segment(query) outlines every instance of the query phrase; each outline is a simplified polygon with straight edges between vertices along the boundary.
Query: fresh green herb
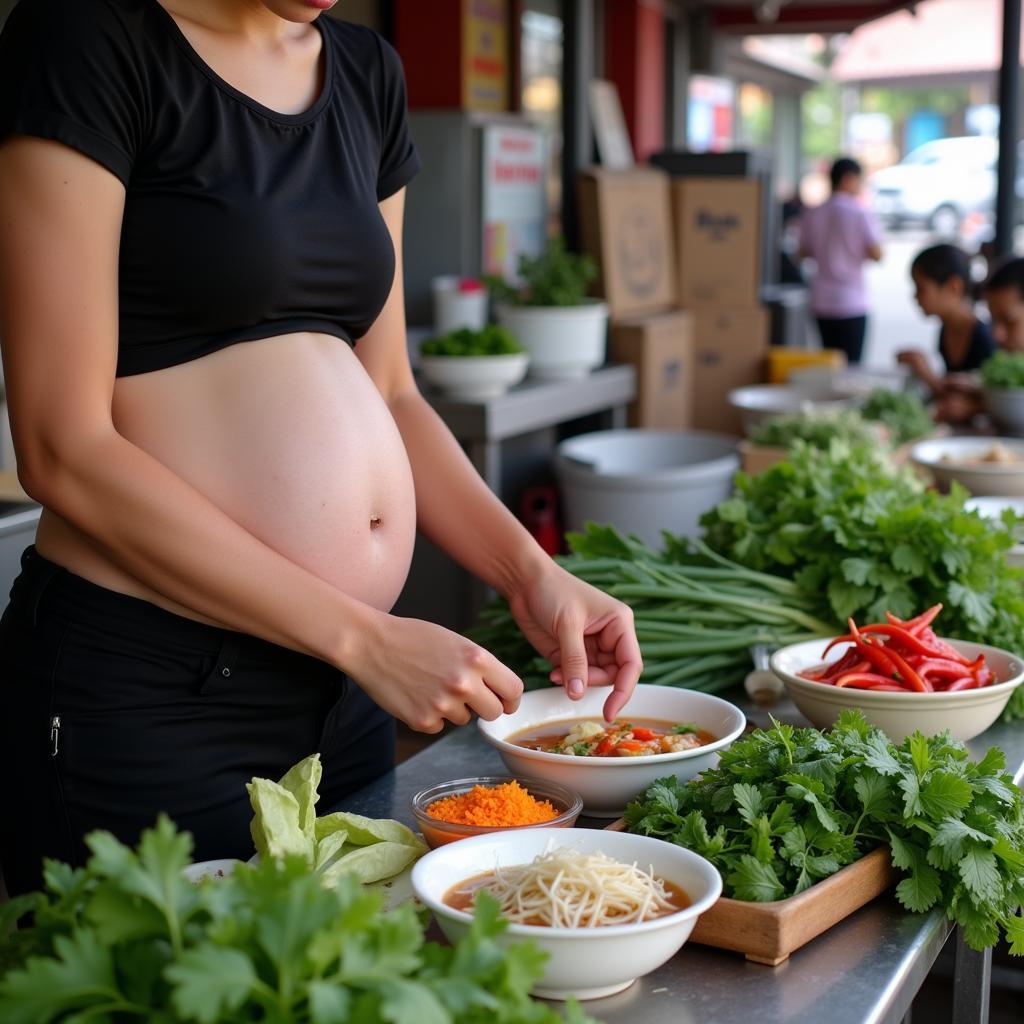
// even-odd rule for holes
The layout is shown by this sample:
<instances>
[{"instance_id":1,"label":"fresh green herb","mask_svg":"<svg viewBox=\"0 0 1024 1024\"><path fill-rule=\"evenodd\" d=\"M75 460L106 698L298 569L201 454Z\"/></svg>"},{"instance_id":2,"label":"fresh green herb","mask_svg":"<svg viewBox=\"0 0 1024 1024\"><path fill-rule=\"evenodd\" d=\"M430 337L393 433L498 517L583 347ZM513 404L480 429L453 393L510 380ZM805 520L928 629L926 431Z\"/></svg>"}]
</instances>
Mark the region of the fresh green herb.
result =
<instances>
[{"instance_id":1,"label":"fresh green herb","mask_svg":"<svg viewBox=\"0 0 1024 1024\"><path fill-rule=\"evenodd\" d=\"M878 621L887 610L905 619L937 603L943 603L943 635L991 644L1015 652L1024 651L1024 570L1007 565L1006 554L1015 541L1007 530L964 508L967 492L956 486L948 496L927 490L911 469L895 470L880 452L833 443L826 452L797 443L783 461L754 477L738 474L735 494L703 517L704 539L711 548L757 572L789 576L805 593L822 595L822 605L813 611L820 617L844 623L849 616ZM1024 714L1024 688L1017 688L1007 710L1009 716Z\"/></svg>"},{"instance_id":2,"label":"fresh green herb","mask_svg":"<svg viewBox=\"0 0 1024 1024\"><path fill-rule=\"evenodd\" d=\"M881 422L889 431L891 442L898 445L927 436L934 428L934 422L925 404L915 393L907 391L895 392L882 387L870 392L859 411L865 420Z\"/></svg>"},{"instance_id":3,"label":"fresh green herb","mask_svg":"<svg viewBox=\"0 0 1024 1024\"><path fill-rule=\"evenodd\" d=\"M589 523L584 532L567 536L574 554L558 560L568 571L631 605L645 667L640 681L716 692L738 684L751 668L749 648L756 643L779 645L836 634L839 628L830 615L825 622L813 615L821 600L788 579L748 570L708 550L703 544L665 534L666 550L659 554L634 537L625 538L612 528ZM548 686L551 666L528 645L504 601L497 601L482 613L480 626L472 632L474 639L519 673L529 688Z\"/></svg>"},{"instance_id":4,"label":"fresh green herb","mask_svg":"<svg viewBox=\"0 0 1024 1024\"><path fill-rule=\"evenodd\" d=\"M525 351L505 327L498 325L488 325L478 330L461 328L444 335L424 341L421 347L421 354L428 356L443 356L460 357L506 355L521 353Z\"/></svg>"},{"instance_id":5,"label":"fresh green herb","mask_svg":"<svg viewBox=\"0 0 1024 1024\"><path fill-rule=\"evenodd\" d=\"M492 275L485 276L485 280L493 295L499 300L518 305L567 307L580 305L585 301L589 285L597 276L597 266L591 257L568 252L563 238L551 238L542 254L535 257L524 254L519 257L518 271L522 284L514 285Z\"/></svg>"},{"instance_id":6,"label":"fresh green herb","mask_svg":"<svg viewBox=\"0 0 1024 1024\"><path fill-rule=\"evenodd\" d=\"M1009 389L1024 388L1024 353L999 351L985 361L981 368L982 384L988 388L1002 388Z\"/></svg>"},{"instance_id":7,"label":"fresh green herb","mask_svg":"<svg viewBox=\"0 0 1024 1024\"><path fill-rule=\"evenodd\" d=\"M587 756L590 751L590 744L585 742L579 742L574 744L572 748L575 755L582 756Z\"/></svg>"},{"instance_id":8,"label":"fresh green herb","mask_svg":"<svg viewBox=\"0 0 1024 1024\"><path fill-rule=\"evenodd\" d=\"M45 892L18 898L0 908L0 937L18 917L33 912L32 924L11 934L0 946L0 1019L6 1024L45 1024L54 1020L228 1024L253 1020L409 1024L551 1024L563 1018L527 994L542 972L543 955L531 943L501 947L496 940L506 926L493 899L478 897L470 931L451 948L424 941L425 924L410 904L382 914L380 894L366 890L351 874L340 878L335 889L326 889L301 857L263 860L257 867L240 866L232 875L193 885L181 873L190 858L191 838L164 818L143 835L137 853L100 831L86 838L92 855L84 870L48 860ZM577 1006L569 1006L567 1020L582 1024L587 1020Z\"/></svg>"},{"instance_id":9,"label":"fresh green herb","mask_svg":"<svg viewBox=\"0 0 1024 1024\"><path fill-rule=\"evenodd\" d=\"M673 726L670 733L679 735L688 734L693 734L699 731L697 726L691 723L678 723Z\"/></svg>"},{"instance_id":10,"label":"fresh green herb","mask_svg":"<svg viewBox=\"0 0 1024 1024\"><path fill-rule=\"evenodd\" d=\"M818 448L826 448L836 438L849 444L877 445L880 441L878 428L870 425L854 410L844 410L837 412L808 411L769 417L756 426L749 438L753 444L764 446L788 447L799 440Z\"/></svg>"},{"instance_id":11,"label":"fresh green herb","mask_svg":"<svg viewBox=\"0 0 1024 1024\"><path fill-rule=\"evenodd\" d=\"M797 894L881 844L890 844L892 863L906 875L896 888L896 896L907 910L922 912L941 905L948 917L964 927L966 941L977 950L993 945L1005 933L1012 953L1024 956L1024 920L1017 913L1024 900L1024 800L1005 769L1005 756L994 747L979 762L972 762L965 747L945 734L926 738L917 732L897 747L855 711L845 711L829 734L773 722L771 730L757 730L720 753L719 765L684 785L672 775L655 783L626 810L629 831L658 837L691 849L712 861L723 876L725 895L742 900L769 901Z\"/></svg>"}]
</instances>

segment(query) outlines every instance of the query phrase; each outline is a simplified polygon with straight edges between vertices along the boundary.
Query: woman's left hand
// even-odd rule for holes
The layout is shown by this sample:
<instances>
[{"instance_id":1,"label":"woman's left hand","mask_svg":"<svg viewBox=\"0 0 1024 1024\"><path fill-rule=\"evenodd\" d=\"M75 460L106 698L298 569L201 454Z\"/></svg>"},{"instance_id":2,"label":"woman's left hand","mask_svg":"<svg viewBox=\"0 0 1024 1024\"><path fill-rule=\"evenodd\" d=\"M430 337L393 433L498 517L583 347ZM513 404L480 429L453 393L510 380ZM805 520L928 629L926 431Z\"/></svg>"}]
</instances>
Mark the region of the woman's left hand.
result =
<instances>
[{"instance_id":1,"label":"woman's left hand","mask_svg":"<svg viewBox=\"0 0 1024 1024\"><path fill-rule=\"evenodd\" d=\"M550 661L553 667L551 678L554 683L564 685L570 699L581 699L589 685L611 685L612 690L604 704L604 718L613 721L632 695L642 670L642 658L634 627L632 610L628 606L580 580L551 561L550 568L508 597L511 613L524 635L539 653Z\"/></svg>"}]
</instances>

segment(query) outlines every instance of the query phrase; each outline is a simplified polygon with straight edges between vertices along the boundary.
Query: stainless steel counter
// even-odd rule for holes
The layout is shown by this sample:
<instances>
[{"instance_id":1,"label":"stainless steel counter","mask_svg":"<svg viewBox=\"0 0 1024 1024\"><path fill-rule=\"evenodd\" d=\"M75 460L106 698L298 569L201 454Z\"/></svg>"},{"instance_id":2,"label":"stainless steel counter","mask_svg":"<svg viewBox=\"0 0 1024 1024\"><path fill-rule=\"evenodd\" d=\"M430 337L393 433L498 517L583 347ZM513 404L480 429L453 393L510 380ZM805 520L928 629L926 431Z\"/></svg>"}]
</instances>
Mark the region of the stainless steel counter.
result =
<instances>
[{"instance_id":1,"label":"stainless steel counter","mask_svg":"<svg viewBox=\"0 0 1024 1024\"><path fill-rule=\"evenodd\" d=\"M672 960L619 995L585 1003L588 1014L609 1024L716 1024L749 1021L765 1024L887 1024L903 1020L915 995L952 930L939 911L920 916L903 911L890 894L876 900L794 953L788 961L774 968L746 962L740 955L688 943ZM457 729L345 802L344 809L376 817L394 817L414 825L408 802L415 791L438 781L505 771L495 750L480 738L474 725ZM975 954L958 943L954 999L954 1024L983 1024L987 1021L990 955ZM977 757L992 745L1002 747L1018 784L1024 776L1024 722L997 725L969 745ZM768 726L767 711L753 708L744 697L731 696L756 726ZM788 701L771 709L777 718L803 725L807 724ZM606 823L591 819L580 823L599 828Z\"/></svg>"}]
</instances>

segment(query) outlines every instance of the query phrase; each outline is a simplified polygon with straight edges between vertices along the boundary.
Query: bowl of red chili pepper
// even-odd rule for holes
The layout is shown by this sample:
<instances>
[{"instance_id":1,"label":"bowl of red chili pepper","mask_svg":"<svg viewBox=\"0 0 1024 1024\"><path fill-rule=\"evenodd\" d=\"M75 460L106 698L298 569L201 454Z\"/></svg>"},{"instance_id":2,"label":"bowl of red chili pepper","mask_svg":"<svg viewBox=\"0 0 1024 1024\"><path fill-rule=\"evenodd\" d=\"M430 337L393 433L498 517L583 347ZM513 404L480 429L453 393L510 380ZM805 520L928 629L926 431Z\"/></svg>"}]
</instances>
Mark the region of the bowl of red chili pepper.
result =
<instances>
[{"instance_id":1,"label":"bowl of red chili pepper","mask_svg":"<svg viewBox=\"0 0 1024 1024\"><path fill-rule=\"evenodd\" d=\"M856 708L897 743L917 730L927 735L948 731L955 739L966 741L980 734L996 720L1016 687L1024 681L1024 661L1015 654L982 644L939 637L932 627L942 607L938 605L906 621L888 612L884 621L858 625L850 618L847 633L828 641L810 641L781 648L771 657L771 669L781 678L796 707L818 728L829 728L845 708Z\"/></svg>"}]
</instances>

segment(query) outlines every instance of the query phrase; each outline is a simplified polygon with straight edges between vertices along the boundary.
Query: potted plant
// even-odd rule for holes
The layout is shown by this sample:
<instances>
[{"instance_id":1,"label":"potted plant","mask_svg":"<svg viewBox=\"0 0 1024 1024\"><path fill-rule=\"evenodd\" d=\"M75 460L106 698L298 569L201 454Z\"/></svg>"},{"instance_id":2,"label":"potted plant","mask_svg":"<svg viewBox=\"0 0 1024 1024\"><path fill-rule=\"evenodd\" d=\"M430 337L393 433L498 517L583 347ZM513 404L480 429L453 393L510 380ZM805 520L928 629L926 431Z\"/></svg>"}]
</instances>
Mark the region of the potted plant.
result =
<instances>
[{"instance_id":1,"label":"potted plant","mask_svg":"<svg viewBox=\"0 0 1024 1024\"><path fill-rule=\"evenodd\" d=\"M981 376L986 408L992 418L1001 429L1014 436L1024 436L1024 354L999 351L982 365Z\"/></svg>"},{"instance_id":2,"label":"potted plant","mask_svg":"<svg viewBox=\"0 0 1024 1024\"><path fill-rule=\"evenodd\" d=\"M423 342L420 351L420 368L427 381L450 397L465 401L479 401L498 396L523 379L529 363L529 355L505 327L498 325L487 325L480 329L461 328Z\"/></svg>"},{"instance_id":3,"label":"potted plant","mask_svg":"<svg viewBox=\"0 0 1024 1024\"><path fill-rule=\"evenodd\" d=\"M496 315L499 323L507 327L529 353L531 375L544 380L564 380L582 377L605 361L608 312L605 302L587 296L587 288L597 275L596 265L590 257L569 252L561 238L553 238L539 256L521 255L519 262L521 284L513 285L499 278L489 277L487 281L496 299Z\"/></svg>"}]
</instances>

